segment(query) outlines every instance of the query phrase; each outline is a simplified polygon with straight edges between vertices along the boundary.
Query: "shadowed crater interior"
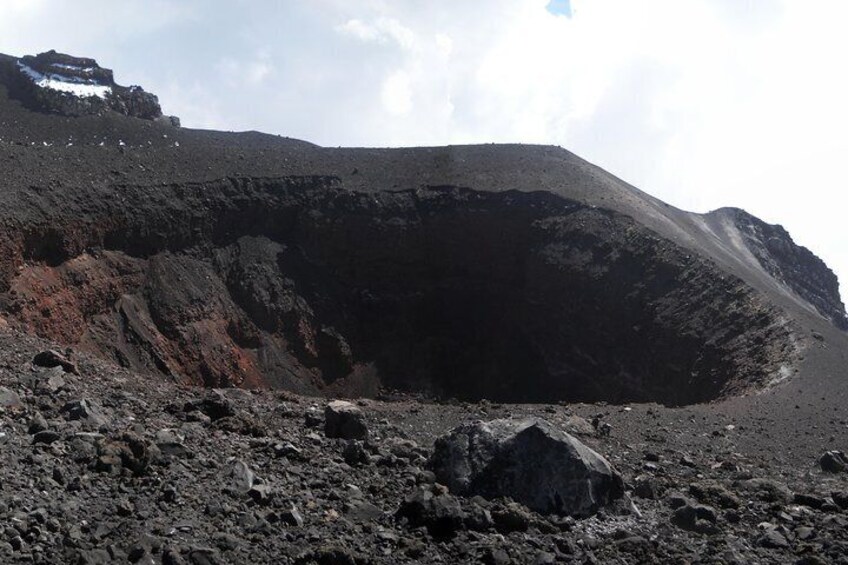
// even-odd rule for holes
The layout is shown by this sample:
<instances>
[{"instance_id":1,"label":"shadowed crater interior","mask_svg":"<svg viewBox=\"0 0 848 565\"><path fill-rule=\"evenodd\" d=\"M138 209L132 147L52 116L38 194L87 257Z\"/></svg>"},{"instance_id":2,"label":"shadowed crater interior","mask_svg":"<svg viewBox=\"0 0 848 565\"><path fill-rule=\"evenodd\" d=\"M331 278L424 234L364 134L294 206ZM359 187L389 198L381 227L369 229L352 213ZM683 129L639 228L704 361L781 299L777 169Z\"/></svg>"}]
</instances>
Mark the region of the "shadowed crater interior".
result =
<instances>
[{"instance_id":1,"label":"shadowed crater interior","mask_svg":"<svg viewBox=\"0 0 848 565\"><path fill-rule=\"evenodd\" d=\"M7 253L27 267L4 273L6 313L37 333L94 350L126 366L168 373L185 381L214 386L272 386L313 393L371 395L383 387L447 397L509 401L654 401L675 406L746 392L786 370L794 358L789 329L778 311L740 280L722 272L709 261L661 237L622 214L569 201L545 192L482 192L450 186L367 193L351 192L330 176L271 179L234 179L202 184L120 188L123 199L84 198L100 206L85 211L87 229L68 229L68 213L45 224L43 239L31 231L6 240Z\"/></svg>"}]
</instances>

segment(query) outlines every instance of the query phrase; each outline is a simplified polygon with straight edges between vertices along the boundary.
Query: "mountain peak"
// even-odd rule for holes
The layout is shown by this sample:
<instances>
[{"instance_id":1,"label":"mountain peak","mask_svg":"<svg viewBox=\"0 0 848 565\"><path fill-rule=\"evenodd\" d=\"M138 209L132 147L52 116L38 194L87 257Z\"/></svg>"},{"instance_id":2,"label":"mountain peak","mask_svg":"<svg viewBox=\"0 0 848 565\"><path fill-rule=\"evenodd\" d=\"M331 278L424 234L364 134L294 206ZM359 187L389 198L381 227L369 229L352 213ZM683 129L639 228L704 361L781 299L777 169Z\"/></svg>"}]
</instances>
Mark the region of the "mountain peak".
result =
<instances>
[{"instance_id":1,"label":"mountain peak","mask_svg":"<svg viewBox=\"0 0 848 565\"><path fill-rule=\"evenodd\" d=\"M172 116L164 116L157 97L138 86L122 86L114 82L113 70L99 66L95 59L63 54L52 50L34 56L30 55L19 58L0 61L0 66L5 66L0 73L7 76L11 95L32 109L67 116L89 115L112 111L129 116L148 120L163 121L179 126L179 119Z\"/></svg>"}]
</instances>

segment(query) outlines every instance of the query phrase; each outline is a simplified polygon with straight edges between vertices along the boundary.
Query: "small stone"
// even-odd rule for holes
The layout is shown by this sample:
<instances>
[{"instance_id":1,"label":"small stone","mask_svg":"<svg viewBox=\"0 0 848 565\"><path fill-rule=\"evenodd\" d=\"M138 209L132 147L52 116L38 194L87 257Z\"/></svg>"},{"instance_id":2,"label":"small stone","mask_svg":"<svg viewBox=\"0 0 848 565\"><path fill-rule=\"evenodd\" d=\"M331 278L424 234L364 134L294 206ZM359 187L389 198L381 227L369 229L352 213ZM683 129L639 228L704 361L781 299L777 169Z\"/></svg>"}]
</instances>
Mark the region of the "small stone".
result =
<instances>
[{"instance_id":1,"label":"small stone","mask_svg":"<svg viewBox=\"0 0 848 565\"><path fill-rule=\"evenodd\" d=\"M634 489L633 491L636 496L645 499L656 500L659 496L659 489L655 480L647 475L639 475L634 482Z\"/></svg>"},{"instance_id":2,"label":"small stone","mask_svg":"<svg viewBox=\"0 0 848 565\"><path fill-rule=\"evenodd\" d=\"M343 457L346 463L351 466L357 466L369 463L370 459L370 455L364 448L362 442L351 440L346 443L343 452Z\"/></svg>"},{"instance_id":3,"label":"small stone","mask_svg":"<svg viewBox=\"0 0 848 565\"><path fill-rule=\"evenodd\" d=\"M307 428L318 428L324 424L324 419L316 407L311 407L305 411L304 416L304 423Z\"/></svg>"},{"instance_id":4,"label":"small stone","mask_svg":"<svg viewBox=\"0 0 848 565\"><path fill-rule=\"evenodd\" d=\"M256 481L256 476L247 464L241 460L234 460L229 466L226 475L229 480L229 488L235 492L246 493L250 491Z\"/></svg>"},{"instance_id":5,"label":"small stone","mask_svg":"<svg viewBox=\"0 0 848 565\"><path fill-rule=\"evenodd\" d=\"M87 399L75 400L64 405L61 410L67 420L72 421L82 421L94 427L99 428L106 425L108 420L102 410L95 404Z\"/></svg>"},{"instance_id":6,"label":"small stone","mask_svg":"<svg viewBox=\"0 0 848 565\"><path fill-rule=\"evenodd\" d=\"M304 524L304 520L302 516L296 506L292 505L291 507L285 510L280 513L280 520L284 523L291 526L302 527Z\"/></svg>"},{"instance_id":7,"label":"small stone","mask_svg":"<svg viewBox=\"0 0 848 565\"><path fill-rule=\"evenodd\" d=\"M303 455L302 451L290 442L282 442L274 445L272 449L276 457L285 457L291 459L303 460Z\"/></svg>"},{"instance_id":8,"label":"small stone","mask_svg":"<svg viewBox=\"0 0 848 565\"><path fill-rule=\"evenodd\" d=\"M768 529L758 540L759 545L766 548L777 549L784 549L789 547L789 543L785 537L775 529Z\"/></svg>"},{"instance_id":9,"label":"small stone","mask_svg":"<svg viewBox=\"0 0 848 565\"><path fill-rule=\"evenodd\" d=\"M831 473L839 473L848 471L848 459L842 451L829 451L822 455L819 461L822 470Z\"/></svg>"},{"instance_id":10,"label":"small stone","mask_svg":"<svg viewBox=\"0 0 848 565\"><path fill-rule=\"evenodd\" d=\"M507 534L513 532L524 532L528 530L533 518L527 509L519 504L510 501L506 506L493 509L491 513L496 529L503 534Z\"/></svg>"},{"instance_id":11,"label":"small stone","mask_svg":"<svg viewBox=\"0 0 848 565\"><path fill-rule=\"evenodd\" d=\"M356 501L349 505L349 506L344 515L350 520L357 523L364 523L376 521L384 515L383 511L375 505L365 501Z\"/></svg>"},{"instance_id":12,"label":"small stone","mask_svg":"<svg viewBox=\"0 0 848 565\"><path fill-rule=\"evenodd\" d=\"M688 455L683 454L679 461L680 465L691 468L697 467L696 462Z\"/></svg>"},{"instance_id":13,"label":"small stone","mask_svg":"<svg viewBox=\"0 0 848 565\"><path fill-rule=\"evenodd\" d=\"M39 432L47 430L49 426L48 422L40 412L37 412L32 418L29 423L28 429L28 433L34 435Z\"/></svg>"},{"instance_id":14,"label":"small stone","mask_svg":"<svg viewBox=\"0 0 848 565\"><path fill-rule=\"evenodd\" d=\"M162 489L162 494L160 498L164 502L169 503L173 503L177 501L178 497L178 491L175 486L171 485L165 485Z\"/></svg>"},{"instance_id":15,"label":"small stone","mask_svg":"<svg viewBox=\"0 0 848 565\"><path fill-rule=\"evenodd\" d=\"M18 409L23 408L23 404L18 394L14 391L6 387L0 387L0 408L9 409Z\"/></svg>"},{"instance_id":16,"label":"small stone","mask_svg":"<svg viewBox=\"0 0 848 565\"><path fill-rule=\"evenodd\" d=\"M826 501L819 497L813 495L801 493L795 493L793 499L793 503L816 509L821 509Z\"/></svg>"},{"instance_id":17,"label":"small stone","mask_svg":"<svg viewBox=\"0 0 848 565\"><path fill-rule=\"evenodd\" d=\"M64 355L54 350L47 350L39 353L32 359L32 365L49 368L58 366L63 368L65 372L76 374L79 374L77 365Z\"/></svg>"},{"instance_id":18,"label":"small stone","mask_svg":"<svg viewBox=\"0 0 848 565\"><path fill-rule=\"evenodd\" d=\"M485 565L509 565L513 563L512 560L506 552L502 549L488 548L484 554L482 560Z\"/></svg>"},{"instance_id":19,"label":"small stone","mask_svg":"<svg viewBox=\"0 0 848 565\"><path fill-rule=\"evenodd\" d=\"M687 504L676 509L671 519L672 524L686 530L709 535L720 532L716 525L717 519L717 514L713 508L703 505L697 505Z\"/></svg>"},{"instance_id":20,"label":"small stone","mask_svg":"<svg viewBox=\"0 0 848 565\"><path fill-rule=\"evenodd\" d=\"M405 518L411 527L418 527L425 526L432 536L439 538L449 538L454 536L462 527L465 517L457 499L449 494L444 494L437 487L420 486L404 499L396 514L399 518Z\"/></svg>"},{"instance_id":21,"label":"small stone","mask_svg":"<svg viewBox=\"0 0 848 565\"><path fill-rule=\"evenodd\" d=\"M815 531L813 528L806 526L802 526L795 529L795 534L797 538L803 541L809 540L815 537Z\"/></svg>"},{"instance_id":22,"label":"small stone","mask_svg":"<svg viewBox=\"0 0 848 565\"><path fill-rule=\"evenodd\" d=\"M51 444L59 440L62 436L55 431L51 430L43 430L45 431L40 431L34 435L33 440L33 444Z\"/></svg>"},{"instance_id":23,"label":"small stone","mask_svg":"<svg viewBox=\"0 0 848 565\"><path fill-rule=\"evenodd\" d=\"M184 443L184 439L176 430L168 429L162 429L157 432L155 436L155 441L156 445L162 454L167 457L182 458L187 458L191 455Z\"/></svg>"},{"instance_id":24,"label":"small stone","mask_svg":"<svg viewBox=\"0 0 848 565\"><path fill-rule=\"evenodd\" d=\"M268 485L260 484L258 485L253 485L248 492L248 496L256 503L262 505L266 505L270 503L274 494L273 489Z\"/></svg>"},{"instance_id":25,"label":"small stone","mask_svg":"<svg viewBox=\"0 0 848 565\"><path fill-rule=\"evenodd\" d=\"M843 510L848 509L848 491L836 491L831 493L831 497L836 505Z\"/></svg>"}]
</instances>

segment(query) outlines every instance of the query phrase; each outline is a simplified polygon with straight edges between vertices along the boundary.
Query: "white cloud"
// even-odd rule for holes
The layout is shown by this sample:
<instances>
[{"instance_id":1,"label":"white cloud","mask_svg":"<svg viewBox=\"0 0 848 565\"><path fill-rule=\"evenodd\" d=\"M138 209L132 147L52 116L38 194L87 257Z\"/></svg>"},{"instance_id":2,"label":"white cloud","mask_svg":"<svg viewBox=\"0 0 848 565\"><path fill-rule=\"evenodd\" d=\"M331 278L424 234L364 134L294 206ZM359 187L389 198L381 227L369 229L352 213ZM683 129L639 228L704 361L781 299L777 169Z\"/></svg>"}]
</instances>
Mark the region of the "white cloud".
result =
<instances>
[{"instance_id":1,"label":"white cloud","mask_svg":"<svg viewBox=\"0 0 848 565\"><path fill-rule=\"evenodd\" d=\"M411 111L413 106L412 97L412 90L409 75L403 71L397 71L389 76L383 83L382 87L381 96L382 102L385 108L390 114L397 115L407 114Z\"/></svg>"},{"instance_id":2,"label":"white cloud","mask_svg":"<svg viewBox=\"0 0 848 565\"><path fill-rule=\"evenodd\" d=\"M219 71L225 82L230 86L235 88L254 87L261 85L271 76L275 69L270 57L267 51L264 50L259 52L256 56L246 59L237 59L230 57L224 57L217 65Z\"/></svg>"},{"instance_id":3,"label":"white cloud","mask_svg":"<svg viewBox=\"0 0 848 565\"><path fill-rule=\"evenodd\" d=\"M349 20L343 24L336 26L337 31L343 34L348 35L364 42L375 42L385 44L392 42L404 49L411 50L415 47L416 40L414 32L394 18L379 17L369 24L355 18Z\"/></svg>"}]
</instances>

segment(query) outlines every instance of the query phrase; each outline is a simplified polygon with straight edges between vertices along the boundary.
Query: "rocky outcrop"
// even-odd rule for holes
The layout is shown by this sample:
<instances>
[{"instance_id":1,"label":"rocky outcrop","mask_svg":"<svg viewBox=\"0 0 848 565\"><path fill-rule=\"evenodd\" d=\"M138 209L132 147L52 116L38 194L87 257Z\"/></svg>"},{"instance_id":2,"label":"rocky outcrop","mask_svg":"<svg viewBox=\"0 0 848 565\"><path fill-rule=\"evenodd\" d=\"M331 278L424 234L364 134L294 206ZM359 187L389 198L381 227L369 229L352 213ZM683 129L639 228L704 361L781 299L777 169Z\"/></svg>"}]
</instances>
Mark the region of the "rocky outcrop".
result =
<instances>
[{"instance_id":1,"label":"rocky outcrop","mask_svg":"<svg viewBox=\"0 0 848 565\"><path fill-rule=\"evenodd\" d=\"M20 59L9 58L0 61L5 82L11 86L11 94L33 109L65 116L77 116L99 114L111 110L127 116L160 121L178 126L179 119L172 116L163 116L157 97L138 86L125 87L115 83L112 70L100 67L94 59L77 57L51 51L34 56L25 56Z\"/></svg>"},{"instance_id":2,"label":"rocky outcrop","mask_svg":"<svg viewBox=\"0 0 848 565\"><path fill-rule=\"evenodd\" d=\"M838 279L831 269L819 258L808 249L795 243L790 235L782 226L768 224L741 209L733 208L724 208L711 213L712 215L729 219L741 235L746 246L766 272L810 304L821 314L841 329L848 330L848 316L840 296Z\"/></svg>"},{"instance_id":3,"label":"rocky outcrop","mask_svg":"<svg viewBox=\"0 0 848 565\"><path fill-rule=\"evenodd\" d=\"M575 516L588 516L624 494L623 480L604 458L573 437L544 420L536 419L515 420L502 419L489 422L475 422L458 427L448 435L437 440L430 463L438 480L446 485L456 494L489 498L509 497L538 512Z\"/></svg>"}]
</instances>

